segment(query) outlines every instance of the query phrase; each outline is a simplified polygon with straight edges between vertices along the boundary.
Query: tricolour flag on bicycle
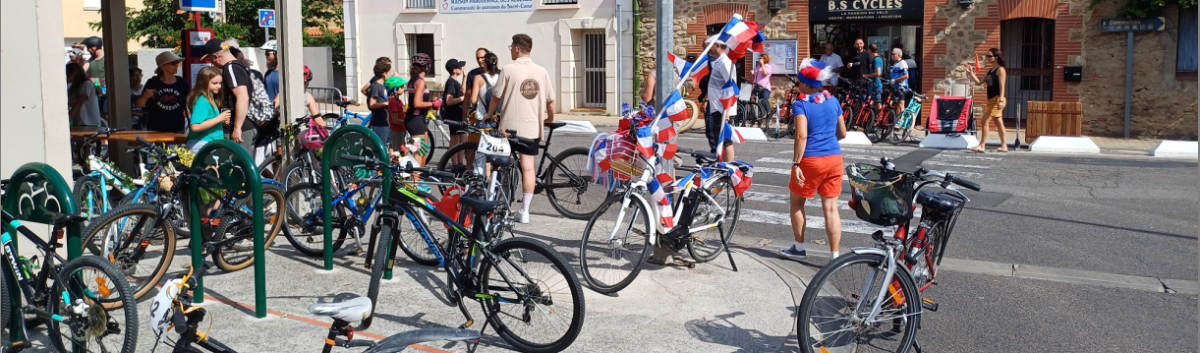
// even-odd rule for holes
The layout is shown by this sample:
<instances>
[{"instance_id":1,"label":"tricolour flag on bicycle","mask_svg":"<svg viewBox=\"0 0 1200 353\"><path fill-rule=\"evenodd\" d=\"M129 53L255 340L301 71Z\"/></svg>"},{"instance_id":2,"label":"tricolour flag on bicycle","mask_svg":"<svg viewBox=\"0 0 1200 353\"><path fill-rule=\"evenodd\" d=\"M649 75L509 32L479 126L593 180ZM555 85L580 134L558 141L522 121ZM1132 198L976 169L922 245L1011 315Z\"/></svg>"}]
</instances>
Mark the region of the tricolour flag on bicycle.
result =
<instances>
[{"instance_id":1,"label":"tricolour flag on bicycle","mask_svg":"<svg viewBox=\"0 0 1200 353\"><path fill-rule=\"evenodd\" d=\"M740 144L744 144L745 140L739 132L727 121L722 126L719 141L724 141L727 139L734 143ZM718 159L722 159L724 148L718 145L716 152Z\"/></svg>"},{"instance_id":2,"label":"tricolour flag on bicycle","mask_svg":"<svg viewBox=\"0 0 1200 353\"><path fill-rule=\"evenodd\" d=\"M722 162L717 164L717 167L724 168L728 170L730 177L730 181L734 189L736 195L741 196L751 186L754 166L748 163L740 161L735 161L733 162ZM743 173L739 167L742 166L747 166L747 171Z\"/></svg>"},{"instance_id":3,"label":"tricolour flag on bicycle","mask_svg":"<svg viewBox=\"0 0 1200 353\"><path fill-rule=\"evenodd\" d=\"M634 127L638 129L636 134L637 138L637 150L644 156L654 156L655 144L654 134L652 130L645 127Z\"/></svg>"},{"instance_id":4,"label":"tricolour flag on bicycle","mask_svg":"<svg viewBox=\"0 0 1200 353\"><path fill-rule=\"evenodd\" d=\"M698 58L696 62L692 63L677 57L672 53L668 51L668 59L675 65L677 74L682 78L690 73L690 78L696 86L699 86L701 79L709 73L708 61L708 57L706 56Z\"/></svg>"},{"instance_id":5,"label":"tricolour flag on bicycle","mask_svg":"<svg viewBox=\"0 0 1200 353\"><path fill-rule=\"evenodd\" d=\"M668 197L661 181L665 175L669 183L670 176L665 174L661 174L653 178L652 178L648 184L648 189L651 193L652 198L659 211L661 221L666 228L671 228L674 226L673 221L673 216Z\"/></svg>"},{"instance_id":6,"label":"tricolour flag on bicycle","mask_svg":"<svg viewBox=\"0 0 1200 353\"><path fill-rule=\"evenodd\" d=\"M679 91L675 90L668 98L663 105L665 115L670 121L675 122L684 120L689 118L686 105Z\"/></svg>"},{"instance_id":7,"label":"tricolour flag on bicycle","mask_svg":"<svg viewBox=\"0 0 1200 353\"><path fill-rule=\"evenodd\" d=\"M731 75L730 78L718 92L718 98L722 105L724 110L728 110L736 104L740 93L740 89L736 81L735 76Z\"/></svg>"},{"instance_id":8,"label":"tricolour flag on bicycle","mask_svg":"<svg viewBox=\"0 0 1200 353\"><path fill-rule=\"evenodd\" d=\"M671 120L659 118L661 119L657 119L653 127L653 133L656 137L656 141L660 143L670 143L670 140L676 137L677 133Z\"/></svg>"}]
</instances>

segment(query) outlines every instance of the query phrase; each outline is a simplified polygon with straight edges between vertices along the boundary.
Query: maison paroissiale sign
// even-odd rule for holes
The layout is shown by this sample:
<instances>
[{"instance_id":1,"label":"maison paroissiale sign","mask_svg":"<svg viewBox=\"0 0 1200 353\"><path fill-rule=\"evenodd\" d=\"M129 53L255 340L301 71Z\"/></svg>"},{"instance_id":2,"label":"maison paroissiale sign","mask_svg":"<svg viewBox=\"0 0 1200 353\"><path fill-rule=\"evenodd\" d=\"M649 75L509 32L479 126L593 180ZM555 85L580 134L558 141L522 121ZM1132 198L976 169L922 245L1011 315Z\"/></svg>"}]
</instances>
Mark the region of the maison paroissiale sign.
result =
<instances>
[{"instance_id":1,"label":"maison paroissiale sign","mask_svg":"<svg viewBox=\"0 0 1200 353\"><path fill-rule=\"evenodd\" d=\"M510 12L533 11L535 7L535 0L438 0L439 13L474 13L497 12Z\"/></svg>"}]
</instances>

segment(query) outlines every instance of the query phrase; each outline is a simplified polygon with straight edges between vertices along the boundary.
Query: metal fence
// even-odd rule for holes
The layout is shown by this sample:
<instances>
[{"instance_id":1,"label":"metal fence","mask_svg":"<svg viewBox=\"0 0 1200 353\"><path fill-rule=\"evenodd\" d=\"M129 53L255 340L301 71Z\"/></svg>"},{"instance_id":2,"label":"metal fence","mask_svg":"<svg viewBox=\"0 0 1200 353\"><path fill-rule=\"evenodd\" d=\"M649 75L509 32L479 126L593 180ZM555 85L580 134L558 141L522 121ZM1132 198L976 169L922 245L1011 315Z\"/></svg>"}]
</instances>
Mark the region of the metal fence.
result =
<instances>
[{"instance_id":1,"label":"metal fence","mask_svg":"<svg viewBox=\"0 0 1200 353\"><path fill-rule=\"evenodd\" d=\"M322 115L328 113L341 114L341 108L337 106L337 102L341 101L343 96L339 88L331 87L310 87L306 88L306 92L312 94L318 106L318 110Z\"/></svg>"},{"instance_id":2,"label":"metal fence","mask_svg":"<svg viewBox=\"0 0 1200 353\"><path fill-rule=\"evenodd\" d=\"M431 9L435 8L434 4L434 0L407 0L407 8L414 9Z\"/></svg>"}]
</instances>

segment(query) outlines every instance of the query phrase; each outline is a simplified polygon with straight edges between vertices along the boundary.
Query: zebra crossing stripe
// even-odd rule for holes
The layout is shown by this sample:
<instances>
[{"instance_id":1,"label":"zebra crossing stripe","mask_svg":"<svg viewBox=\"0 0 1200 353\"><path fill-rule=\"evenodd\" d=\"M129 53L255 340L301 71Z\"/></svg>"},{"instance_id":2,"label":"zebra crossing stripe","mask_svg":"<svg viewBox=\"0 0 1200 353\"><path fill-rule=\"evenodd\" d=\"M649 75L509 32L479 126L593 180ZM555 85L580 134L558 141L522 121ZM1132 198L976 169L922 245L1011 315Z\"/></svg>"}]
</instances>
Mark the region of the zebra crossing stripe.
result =
<instances>
[{"instance_id":1,"label":"zebra crossing stripe","mask_svg":"<svg viewBox=\"0 0 1200 353\"><path fill-rule=\"evenodd\" d=\"M946 153L944 152L940 154L931 159L947 159L960 160L964 159L973 160L977 160L993 162L998 162L1003 160L1003 158L996 157L974 156L970 155L958 154Z\"/></svg>"},{"instance_id":2,"label":"zebra crossing stripe","mask_svg":"<svg viewBox=\"0 0 1200 353\"><path fill-rule=\"evenodd\" d=\"M768 193L748 191L743 194L744 200L749 201L765 202L779 204L790 204L790 194L784 194ZM822 201L818 197L806 200L805 207L813 207L818 209L822 207ZM846 199L838 199L838 210L853 212L853 209L850 208ZM921 210L919 206L914 212L913 217L918 218L921 214Z\"/></svg>"},{"instance_id":3,"label":"zebra crossing stripe","mask_svg":"<svg viewBox=\"0 0 1200 353\"><path fill-rule=\"evenodd\" d=\"M942 166L950 167L963 168L991 169L991 166L978 165L970 164L964 164L945 162L933 160L929 160L922 163L922 164Z\"/></svg>"},{"instance_id":4,"label":"zebra crossing stripe","mask_svg":"<svg viewBox=\"0 0 1200 353\"><path fill-rule=\"evenodd\" d=\"M749 222L780 225L791 226L790 216L784 213L746 209L741 211L739 220ZM894 232L894 227L884 227L862 221L843 218L841 220L841 229L843 233L872 234L879 229L887 234ZM823 215L806 215L805 227L815 229L825 229L826 225Z\"/></svg>"}]
</instances>

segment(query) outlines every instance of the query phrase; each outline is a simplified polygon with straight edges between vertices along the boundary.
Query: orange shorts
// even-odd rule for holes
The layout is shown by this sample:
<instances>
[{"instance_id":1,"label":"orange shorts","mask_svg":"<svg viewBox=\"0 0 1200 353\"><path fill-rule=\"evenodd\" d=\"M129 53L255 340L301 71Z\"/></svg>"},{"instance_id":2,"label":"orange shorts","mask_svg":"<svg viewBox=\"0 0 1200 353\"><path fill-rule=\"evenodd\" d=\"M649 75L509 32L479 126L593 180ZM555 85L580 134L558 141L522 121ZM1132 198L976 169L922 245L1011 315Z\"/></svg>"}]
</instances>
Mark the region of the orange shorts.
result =
<instances>
[{"instance_id":1,"label":"orange shorts","mask_svg":"<svg viewBox=\"0 0 1200 353\"><path fill-rule=\"evenodd\" d=\"M800 168L805 180L803 186L797 183L794 167L789 183L789 191L805 199L810 199L818 194L825 198L834 198L839 196L842 191L842 180L844 173L844 167L842 154L817 157L802 157L800 164Z\"/></svg>"}]
</instances>

